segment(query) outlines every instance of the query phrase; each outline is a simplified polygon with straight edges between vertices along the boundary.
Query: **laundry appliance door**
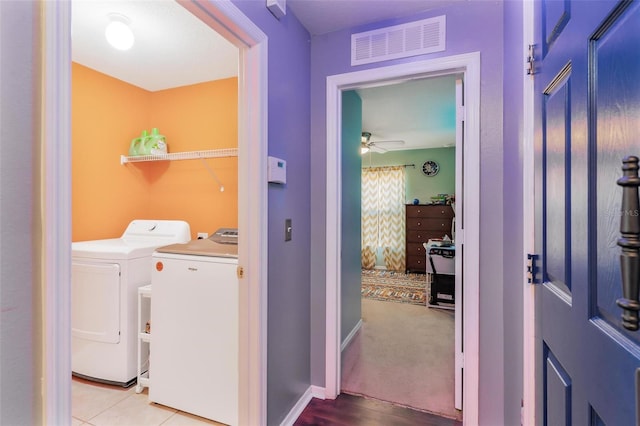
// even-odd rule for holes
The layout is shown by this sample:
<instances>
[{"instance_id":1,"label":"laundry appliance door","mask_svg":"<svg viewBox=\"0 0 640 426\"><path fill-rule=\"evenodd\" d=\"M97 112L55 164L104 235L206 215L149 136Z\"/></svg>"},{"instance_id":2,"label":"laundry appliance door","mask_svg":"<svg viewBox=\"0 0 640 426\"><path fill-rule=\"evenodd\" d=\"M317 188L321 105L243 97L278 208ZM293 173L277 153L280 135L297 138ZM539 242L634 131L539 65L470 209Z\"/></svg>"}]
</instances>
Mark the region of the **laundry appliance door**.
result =
<instances>
[{"instance_id":1,"label":"laundry appliance door","mask_svg":"<svg viewBox=\"0 0 640 426\"><path fill-rule=\"evenodd\" d=\"M162 253L155 253L153 257L151 317L151 358L149 372L150 383L149 396L151 401L230 425L238 425L238 280L236 275L237 259Z\"/></svg>"},{"instance_id":2,"label":"laundry appliance door","mask_svg":"<svg viewBox=\"0 0 640 426\"><path fill-rule=\"evenodd\" d=\"M93 263L74 260L72 264L72 297L71 306L72 316L71 320L73 337L97 342L117 344L120 340L120 274L120 263Z\"/></svg>"}]
</instances>

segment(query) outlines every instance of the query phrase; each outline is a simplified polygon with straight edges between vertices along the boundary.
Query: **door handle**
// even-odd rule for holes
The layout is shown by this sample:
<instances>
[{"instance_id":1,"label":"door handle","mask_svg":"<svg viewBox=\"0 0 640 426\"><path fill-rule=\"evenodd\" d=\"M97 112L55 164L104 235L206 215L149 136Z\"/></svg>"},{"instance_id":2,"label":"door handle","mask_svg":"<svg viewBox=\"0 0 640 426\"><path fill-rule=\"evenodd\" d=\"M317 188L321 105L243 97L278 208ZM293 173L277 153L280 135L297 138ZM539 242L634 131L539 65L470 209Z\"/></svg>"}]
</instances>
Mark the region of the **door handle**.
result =
<instances>
[{"instance_id":1,"label":"door handle","mask_svg":"<svg viewBox=\"0 0 640 426\"><path fill-rule=\"evenodd\" d=\"M638 176L639 158L635 156L627 156L622 161L622 167L623 175L616 183L623 187L620 228L621 236L617 242L621 249L620 261L623 297L616 301L617 305L623 309L622 320L623 327L629 330L636 331L639 327L639 317L640 305L639 298L640 276L640 205L638 191L640 184L640 177Z\"/></svg>"}]
</instances>

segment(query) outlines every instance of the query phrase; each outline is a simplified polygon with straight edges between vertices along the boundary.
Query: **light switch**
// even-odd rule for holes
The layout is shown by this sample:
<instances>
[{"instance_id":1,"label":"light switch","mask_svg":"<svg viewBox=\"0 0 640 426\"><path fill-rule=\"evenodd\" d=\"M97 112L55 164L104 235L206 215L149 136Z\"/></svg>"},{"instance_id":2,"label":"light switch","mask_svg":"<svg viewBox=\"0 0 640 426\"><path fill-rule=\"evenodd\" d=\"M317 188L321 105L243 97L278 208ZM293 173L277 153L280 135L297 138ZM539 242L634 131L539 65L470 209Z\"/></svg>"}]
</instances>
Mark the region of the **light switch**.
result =
<instances>
[{"instance_id":1,"label":"light switch","mask_svg":"<svg viewBox=\"0 0 640 426\"><path fill-rule=\"evenodd\" d=\"M292 219L288 218L290 219L285 219L285 241L290 241L292 238Z\"/></svg>"}]
</instances>

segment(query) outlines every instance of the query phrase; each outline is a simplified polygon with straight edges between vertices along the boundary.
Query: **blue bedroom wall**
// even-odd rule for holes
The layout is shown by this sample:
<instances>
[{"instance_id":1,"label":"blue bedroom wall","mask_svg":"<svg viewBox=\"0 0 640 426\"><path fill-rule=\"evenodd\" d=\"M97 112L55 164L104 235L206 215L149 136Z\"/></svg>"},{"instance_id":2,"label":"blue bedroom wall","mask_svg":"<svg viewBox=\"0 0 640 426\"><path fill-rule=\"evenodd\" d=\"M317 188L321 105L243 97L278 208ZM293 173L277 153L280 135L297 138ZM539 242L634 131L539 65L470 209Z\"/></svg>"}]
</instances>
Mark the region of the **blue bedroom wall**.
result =
<instances>
[{"instance_id":1,"label":"blue bedroom wall","mask_svg":"<svg viewBox=\"0 0 640 426\"><path fill-rule=\"evenodd\" d=\"M362 102L358 94L354 91L344 91L342 98L342 177L342 245L341 260L343 267L341 273L341 297L344 302L342 314L341 329L341 342L345 339L358 323L361 317L361 193L361 176L362 158L360 154L360 141L362 130Z\"/></svg>"},{"instance_id":2,"label":"blue bedroom wall","mask_svg":"<svg viewBox=\"0 0 640 426\"><path fill-rule=\"evenodd\" d=\"M320 196L318 192L310 190L310 57L309 34L292 13L288 13L278 21L265 6L265 2L234 0L234 4L268 36L268 155L287 160L287 185L268 184L268 276L267 425L278 425L310 386L310 324L309 313L311 301L309 292L310 234L310 199ZM284 242L285 221L292 218L292 241Z\"/></svg>"},{"instance_id":3,"label":"blue bedroom wall","mask_svg":"<svg viewBox=\"0 0 640 426\"><path fill-rule=\"evenodd\" d=\"M432 197L442 194L455 194L455 147L444 147L442 148L434 148L414 150L389 151L383 154L369 152L363 156L363 167L374 166L383 166L406 165L405 172L406 188L405 203L410 204L417 198L421 204L429 203ZM440 168L436 176L425 176L422 170L422 165L426 160L438 162Z\"/></svg>"},{"instance_id":4,"label":"blue bedroom wall","mask_svg":"<svg viewBox=\"0 0 640 426\"><path fill-rule=\"evenodd\" d=\"M312 166L311 179L314 190L322 195L326 190L326 80L327 76L421 60L479 51L481 55L480 178L480 216L482 223L480 234L480 282L475 284L480 287L480 387L479 416L482 424L502 424L504 412L503 392L505 381L504 358L503 305L503 136L503 14L504 2L500 1L471 1L423 13L410 18L387 21L313 37L311 45L311 124L312 128L311 145ZM443 15L447 17L446 51L437 53L352 67L350 63L350 46L352 33ZM325 376L325 265L326 236L324 227L318 226L311 229L311 296L314 301L311 313L312 338L311 343L311 379L313 385L324 386ZM311 223L325 223L325 198L321 195L311 198Z\"/></svg>"}]
</instances>

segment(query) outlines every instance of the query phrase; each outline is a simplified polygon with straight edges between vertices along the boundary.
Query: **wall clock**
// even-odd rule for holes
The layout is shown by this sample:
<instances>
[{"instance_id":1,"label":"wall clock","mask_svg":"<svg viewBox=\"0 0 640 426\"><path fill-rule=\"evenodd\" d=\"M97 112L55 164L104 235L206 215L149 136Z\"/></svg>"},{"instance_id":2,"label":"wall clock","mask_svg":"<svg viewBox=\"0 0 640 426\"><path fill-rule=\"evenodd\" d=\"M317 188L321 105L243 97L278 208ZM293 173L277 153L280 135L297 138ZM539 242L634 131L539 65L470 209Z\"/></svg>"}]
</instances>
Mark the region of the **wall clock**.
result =
<instances>
[{"instance_id":1,"label":"wall clock","mask_svg":"<svg viewBox=\"0 0 640 426\"><path fill-rule=\"evenodd\" d=\"M422 166L422 172L427 176L434 176L438 173L439 169L439 164L434 161L429 160L429 161L424 162Z\"/></svg>"}]
</instances>

